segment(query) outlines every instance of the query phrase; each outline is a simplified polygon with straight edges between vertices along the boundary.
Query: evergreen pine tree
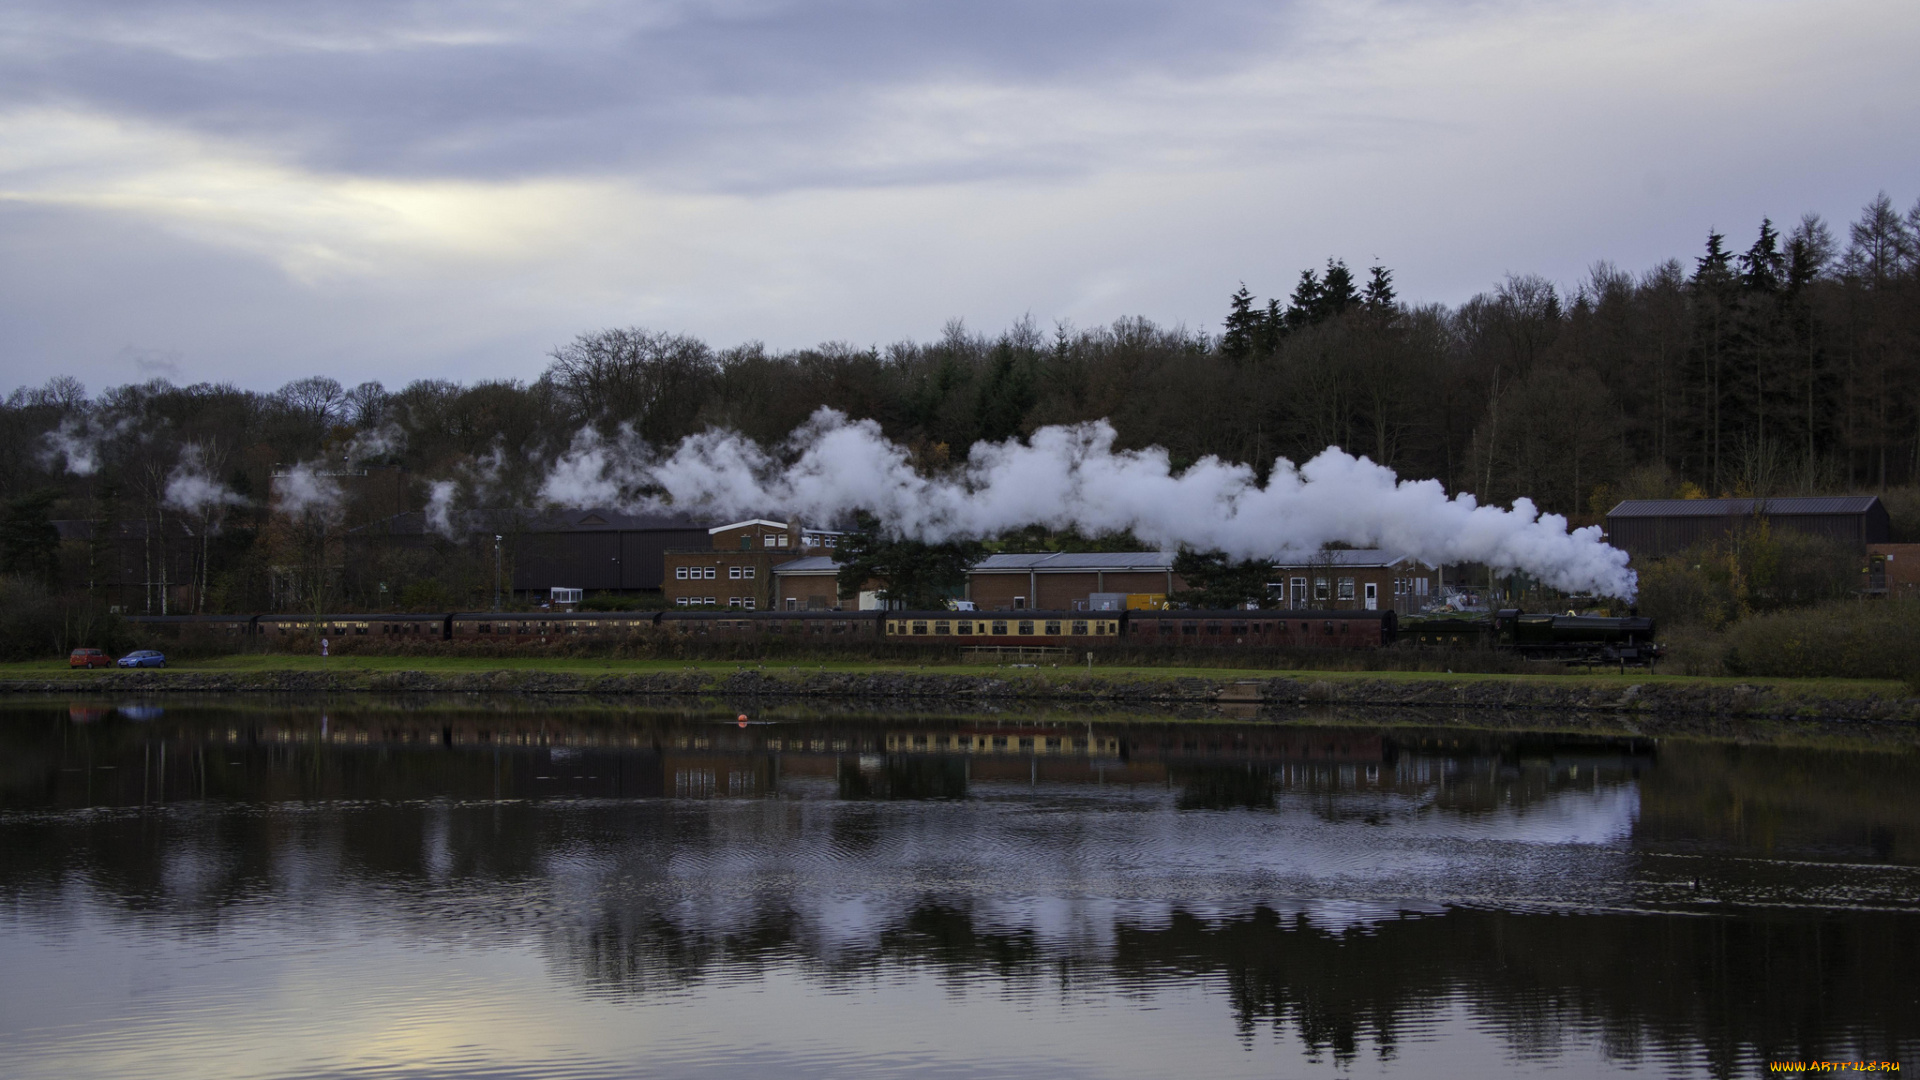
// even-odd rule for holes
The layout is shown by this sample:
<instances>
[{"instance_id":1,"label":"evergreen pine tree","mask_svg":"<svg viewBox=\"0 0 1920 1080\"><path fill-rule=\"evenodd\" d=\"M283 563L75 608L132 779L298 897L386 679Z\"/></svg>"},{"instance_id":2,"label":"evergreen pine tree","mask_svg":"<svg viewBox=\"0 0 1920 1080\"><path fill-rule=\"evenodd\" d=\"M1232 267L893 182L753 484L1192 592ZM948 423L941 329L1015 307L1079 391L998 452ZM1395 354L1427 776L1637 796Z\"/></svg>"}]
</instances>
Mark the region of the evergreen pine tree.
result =
<instances>
[{"instance_id":1,"label":"evergreen pine tree","mask_svg":"<svg viewBox=\"0 0 1920 1080\"><path fill-rule=\"evenodd\" d=\"M1300 279L1289 299L1289 304L1286 314L1286 321L1289 328L1297 329L1317 322L1324 316L1323 289L1316 271L1309 269L1302 271Z\"/></svg>"},{"instance_id":2,"label":"evergreen pine tree","mask_svg":"<svg viewBox=\"0 0 1920 1080\"><path fill-rule=\"evenodd\" d=\"M1342 260L1329 259L1326 272L1322 282L1322 305L1323 317L1341 315L1359 302L1359 296L1353 276Z\"/></svg>"},{"instance_id":3,"label":"evergreen pine tree","mask_svg":"<svg viewBox=\"0 0 1920 1080\"><path fill-rule=\"evenodd\" d=\"M1270 354L1278 349L1288 330L1286 313L1278 299L1274 298L1268 301L1259 329L1257 347L1262 354Z\"/></svg>"},{"instance_id":4,"label":"evergreen pine tree","mask_svg":"<svg viewBox=\"0 0 1920 1080\"><path fill-rule=\"evenodd\" d=\"M1238 362L1246 359L1253 353L1259 333L1261 316L1253 310L1253 298L1243 282L1230 299L1230 312L1225 322L1225 332L1220 343L1221 354L1230 360Z\"/></svg>"},{"instance_id":5,"label":"evergreen pine tree","mask_svg":"<svg viewBox=\"0 0 1920 1080\"><path fill-rule=\"evenodd\" d=\"M1723 286L1732 281L1731 254L1724 246L1725 237L1716 230L1709 233L1706 253L1696 260L1696 272L1693 278L1694 287L1711 289Z\"/></svg>"},{"instance_id":6,"label":"evergreen pine tree","mask_svg":"<svg viewBox=\"0 0 1920 1080\"><path fill-rule=\"evenodd\" d=\"M1740 258L1741 273L1739 282L1746 291L1761 293L1773 293L1781 287L1786 270L1786 259L1778 247L1779 235L1772 225L1770 219L1763 219L1759 236L1747 253Z\"/></svg>"},{"instance_id":7,"label":"evergreen pine tree","mask_svg":"<svg viewBox=\"0 0 1920 1080\"><path fill-rule=\"evenodd\" d=\"M1363 303L1368 311L1378 314L1390 314L1394 311L1397 297L1391 283L1391 271L1384 267L1376 265L1370 268L1370 277L1363 294Z\"/></svg>"}]
</instances>

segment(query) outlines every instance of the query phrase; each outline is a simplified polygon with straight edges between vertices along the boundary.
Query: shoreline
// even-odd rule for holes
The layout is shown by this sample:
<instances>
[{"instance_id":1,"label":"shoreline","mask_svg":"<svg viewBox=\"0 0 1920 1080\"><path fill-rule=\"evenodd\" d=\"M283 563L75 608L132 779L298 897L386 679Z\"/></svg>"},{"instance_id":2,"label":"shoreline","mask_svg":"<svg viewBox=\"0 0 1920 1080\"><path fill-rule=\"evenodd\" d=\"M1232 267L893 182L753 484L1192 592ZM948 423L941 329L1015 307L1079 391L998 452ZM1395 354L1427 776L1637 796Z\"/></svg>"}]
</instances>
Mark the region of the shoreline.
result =
<instances>
[{"instance_id":1,"label":"shoreline","mask_svg":"<svg viewBox=\"0 0 1920 1080\"><path fill-rule=\"evenodd\" d=\"M1358 672L1301 672L1258 677L1235 676L1069 675L943 674L926 671L872 672L691 668L675 671L604 673L512 669L453 671L355 669L327 671L272 669L249 671L137 670L40 677L0 677L0 694L298 694L323 693L569 695L767 700L823 698L882 701L938 701L987 705L1042 702L1221 707L1245 714L1304 706L1347 706L1487 711L1492 710L1740 717L1768 719L1920 723L1920 698L1905 694L1824 695L1802 683L1787 689L1762 682L1573 681L1567 677L1451 678L1381 678Z\"/></svg>"}]
</instances>

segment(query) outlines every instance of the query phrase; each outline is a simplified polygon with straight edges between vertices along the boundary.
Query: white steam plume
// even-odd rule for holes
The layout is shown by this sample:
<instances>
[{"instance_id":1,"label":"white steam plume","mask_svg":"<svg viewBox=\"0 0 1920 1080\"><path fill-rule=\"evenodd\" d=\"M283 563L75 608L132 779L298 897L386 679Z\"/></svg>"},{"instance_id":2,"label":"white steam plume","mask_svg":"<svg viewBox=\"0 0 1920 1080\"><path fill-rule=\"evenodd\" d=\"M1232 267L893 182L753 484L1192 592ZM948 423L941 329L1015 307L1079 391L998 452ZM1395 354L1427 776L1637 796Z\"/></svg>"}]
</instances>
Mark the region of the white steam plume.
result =
<instances>
[{"instance_id":1,"label":"white steam plume","mask_svg":"<svg viewBox=\"0 0 1920 1080\"><path fill-rule=\"evenodd\" d=\"M1299 468L1282 459L1262 487L1250 467L1208 457L1176 475L1165 450L1115 451L1115 430L1106 422L1040 428L1027 442L977 443L956 476L929 478L916 473L905 449L887 440L873 420L855 421L824 407L790 437L793 464L783 466L750 440L732 432L710 431L687 438L668 456L655 455L627 430L611 441L585 429L553 466L541 490L542 498L559 503L708 511L726 515L784 511L818 523L837 520L856 510L868 511L899 535L930 541L993 535L1032 524L1099 534L1128 531L1150 545L1224 551L1234 557L1305 561L1331 543L1378 547L1435 565L1477 561L1503 571L1523 571L1558 589L1632 598L1637 586L1625 553L1606 544L1596 526L1569 531L1565 517L1541 513L1524 497L1508 509L1479 505L1469 493L1449 498L1437 480L1401 481L1387 468L1330 447Z\"/></svg>"},{"instance_id":2,"label":"white steam plume","mask_svg":"<svg viewBox=\"0 0 1920 1080\"><path fill-rule=\"evenodd\" d=\"M456 482L452 480L441 480L430 483L428 500L425 507L425 517L427 529L449 539L457 539L452 520L452 516L457 488Z\"/></svg>"},{"instance_id":3,"label":"white steam plume","mask_svg":"<svg viewBox=\"0 0 1920 1080\"><path fill-rule=\"evenodd\" d=\"M43 465L50 467L63 466L70 473L80 476L90 476L99 469L100 444L104 438L119 432L119 424L105 432L86 418L69 417L62 420L58 428L45 434L40 458Z\"/></svg>"},{"instance_id":4,"label":"white steam plume","mask_svg":"<svg viewBox=\"0 0 1920 1080\"><path fill-rule=\"evenodd\" d=\"M404 431L395 424L388 423L357 433L345 446L343 456L347 462L356 464L363 462L388 458L399 454L405 450L406 438Z\"/></svg>"},{"instance_id":5,"label":"white steam plume","mask_svg":"<svg viewBox=\"0 0 1920 1080\"><path fill-rule=\"evenodd\" d=\"M316 463L301 462L285 472L276 474L272 480L273 503L278 513L293 517L308 517L330 524L337 524L344 516L344 494L338 481L320 470Z\"/></svg>"},{"instance_id":6,"label":"white steam plume","mask_svg":"<svg viewBox=\"0 0 1920 1080\"><path fill-rule=\"evenodd\" d=\"M205 462L205 451L198 444L188 444L183 450L180 460L169 474L163 497L163 506L212 518L225 508L245 505L247 500L213 477Z\"/></svg>"}]
</instances>

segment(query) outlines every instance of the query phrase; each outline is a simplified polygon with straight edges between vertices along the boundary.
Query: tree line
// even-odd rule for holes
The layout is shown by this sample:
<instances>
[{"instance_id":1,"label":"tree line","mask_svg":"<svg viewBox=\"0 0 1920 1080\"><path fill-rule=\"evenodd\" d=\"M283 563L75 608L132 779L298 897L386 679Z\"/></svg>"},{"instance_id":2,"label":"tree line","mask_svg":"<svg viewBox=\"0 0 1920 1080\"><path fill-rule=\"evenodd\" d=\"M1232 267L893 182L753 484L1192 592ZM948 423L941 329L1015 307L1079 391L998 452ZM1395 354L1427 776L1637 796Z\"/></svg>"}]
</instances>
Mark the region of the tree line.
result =
<instances>
[{"instance_id":1,"label":"tree line","mask_svg":"<svg viewBox=\"0 0 1920 1080\"><path fill-rule=\"evenodd\" d=\"M1015 438L1043 425L1108 418L1124 447L1164 446L1181 465L1210 455L1247 462L1263 474L1282 456L1300 463L1331 444L1495 503L1526 495L1544 509L1591 521L1618 498L1885 491L1901 521L1920 481L1920 203L1903 213L1883 194L1839 231L1811 214L1785 230L1767 219L1735 239L1711 229L1696 255L1632 273L1602 262L1569 286L1519 274L1455 307L1401 300L1385 265L1357 273L1337 258L1301 273L1286 296L1263 300L1246 284L1231 295L1218 329L1163 326L1135 316L1090 329L1023 321L989 336L952 321L935 340L774 351L754 342L723 349L686 335L640 329L593 331L555 349L533 379L346 386L322 374L262 394L226 384L135 383L92 394L67 376L14 391L0 408L0 572L71 585L85 577L50 563L48 520L166 520L168 482L189 459L235 496L197 521L208 604L266 606L270 562L265 501L275 468L317 459L405 467L417 509L430 479L459 478L479 505L529 505L548 462L587 424L611 433L626 424L657 445L712 427L732 428L774 447L820 405L876 420L928 470L952 466L974 441Z\"/></svg>"}]
</instances>

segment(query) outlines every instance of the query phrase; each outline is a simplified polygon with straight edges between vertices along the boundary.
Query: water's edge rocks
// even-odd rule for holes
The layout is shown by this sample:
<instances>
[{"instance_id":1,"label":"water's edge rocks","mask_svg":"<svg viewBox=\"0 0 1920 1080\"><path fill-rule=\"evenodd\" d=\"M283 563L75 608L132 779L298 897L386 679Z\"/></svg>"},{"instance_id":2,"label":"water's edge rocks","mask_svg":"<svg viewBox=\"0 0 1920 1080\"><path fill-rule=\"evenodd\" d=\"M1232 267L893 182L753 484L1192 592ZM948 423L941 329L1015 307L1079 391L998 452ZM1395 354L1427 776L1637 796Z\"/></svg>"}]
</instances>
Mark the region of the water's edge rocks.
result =
<instances>
[{"instance_id":1,"label":"water's edge rocks","mask_svg":"<svg viewBox=\"0 0 1920 1080\"><path fill-rule=\"evenodd\" d=\"M103 672L93 678L0 679L0 692L47 694L93 693L464 693L718 696L733 699L818 697L939 702L1108 702L1118 704L1210 704L1241 710L1302 705L1388 706L1469 710L1532 710L1678 715L1742 716L1799 719L1920 722L1920 697L1824 697L1757 684L1712 685L1647 683L1622 687L1537 680L1474 680L1326 679L1307 673L1263 679L1106 677L1094 674L1045 678L1028 675L958 675L924 671L856 673L752 668L728 672L701 671L596 674L514 670L462 672L340 670L227 673L150 670Z\"/></svg>"}]
</instances>

